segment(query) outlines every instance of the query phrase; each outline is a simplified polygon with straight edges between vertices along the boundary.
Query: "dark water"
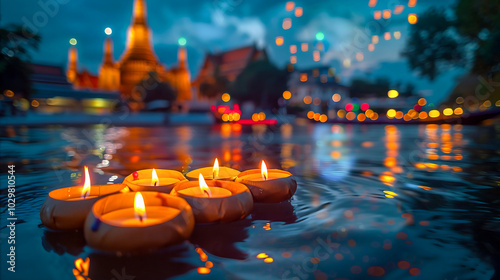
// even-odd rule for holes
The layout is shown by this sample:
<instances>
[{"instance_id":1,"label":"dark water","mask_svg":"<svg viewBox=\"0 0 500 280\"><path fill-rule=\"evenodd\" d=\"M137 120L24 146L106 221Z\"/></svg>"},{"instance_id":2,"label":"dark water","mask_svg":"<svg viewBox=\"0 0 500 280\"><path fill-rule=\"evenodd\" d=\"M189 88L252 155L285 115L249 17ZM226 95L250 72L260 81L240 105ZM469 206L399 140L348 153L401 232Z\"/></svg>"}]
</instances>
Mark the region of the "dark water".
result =
<instances>
[{"instance_id":1,"label":"dark water","mask_svg":"<svg viewBox=\"0 0 500 280\"><path fill-rule=\"evenodd\" d=\"M478 127L454 125L403 126L353 125L288 125L279 128L230 126L194 127L111 128L103 126L69 128L61 127L39 128L1 128L1 205L2 279L75 279L73 271L77 258L90 259L89 278L95 280L190 278L223 279L500 279L500 126ZM296 175L299 190L289 203L256 205L253 213L244 220L228 224L197 226L190 241L141 257L122 257L100 253L88 247L80 232L63 233L48 230L40 223L39 210L49 190L79 184L82 165L89 165L92 170L93 183L121 182L124 177L135 170L154 167L185 171L212 164L214 157L218 157L221 164L242 170L258 167L259 160L265 159L269 168L284 168ZM6 178L8 163L15 164L17 190L16 273L8 272L6 262L7 247ZM213 265L208 275L201 275L197 268ZM260 253L272 259L257 258Z\"/></svg>"}]
</instances>

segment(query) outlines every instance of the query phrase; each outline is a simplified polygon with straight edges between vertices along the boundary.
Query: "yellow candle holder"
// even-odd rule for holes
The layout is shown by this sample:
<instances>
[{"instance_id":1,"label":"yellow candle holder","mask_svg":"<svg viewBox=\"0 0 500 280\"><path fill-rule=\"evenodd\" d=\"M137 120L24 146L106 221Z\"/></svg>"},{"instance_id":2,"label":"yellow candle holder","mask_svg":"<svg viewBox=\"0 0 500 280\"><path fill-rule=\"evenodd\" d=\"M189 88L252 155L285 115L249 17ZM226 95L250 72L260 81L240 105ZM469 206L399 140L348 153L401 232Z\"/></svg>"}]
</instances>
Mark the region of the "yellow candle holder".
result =
<instances>
[{"instance_id":1,"label":"yellow candle holder","mask_svg":"<svg viewBox=\"0 0 500 280\"><path fill-rule=\"evenodd\" d=\"M194 227L194 217L190 205L182 198L159 192L146 192L141 193L144 199L145 211L145 217L138 220L134 211L134 196L138 193L130 192L108 196L95 203L85 222L84 233L85 238L90 246L100 250L113 252L134 253L145 252L182 242L190 237Z\"/></svg>"},{"instance_id":2,"label":"yellow candle holder","mask_svg":"<svg viewBox=\"0 0 500 280\"><path fill-rule=\"evenodd\" d=\"M109 185L95 185L91 187L88 195L84 200L82 197L82 193L83 187L79 186L69 187L54 190L49 193L40 210L40 216L42 223L50 229L59 230L74 230L83 228L85 220L94 203L104 196L116 193L127 187L121 184L111 184Z\"/></svg>"},{"instance_id":3,"label":"yellow candle holder","mask_svg":"<svg viewBox=\"0 0 500 280\"><path fill-rule=\"evenodd\" d=\"M206 167L197 169L191 171L186 174L186 178L190 181L193 181L198 180L200 172L203 175L204 179L209 180L217 179L218 180L227 180L234 181L234 180L241 172L238 170L226 167L220 167L219 170L218 175L215 179L213 176L213 167Z\"/></svg>"},{"instance_id":4,"label":"yellow candle holder","mask_svg":"<svg viewBox=\"0 0 500 280\"><path fill-rule=\"evenodd\" d=\"M134 180L133 173L129 175L124 179L123 183L130 188L133 192L142 191L156 191L160 192L169 193L176 184L183 181L187 180L182 173L174 170L159 169L155 169L156 172L159 179L159 186L151 186L152 175L153 169L144 169L136 171L139 178Z\"/></svg>"},{"instance_id":5,"label":"yellow candle holder","mask_svg":"<svg viewBox=\"0 0 500 280\"><path fill-rule=\"evenodd\" d=\"M289 172L277 169L269 169L267 179L263 179L261 170L257 169L252 169L240 173L236 179L235 182L241 183L247 186L250 190L253 196L255 202L274 203L287 200L293 196L297 188L297 183L293 175Z\"/></svg>"},{"instance_id":6,"label":"yellow candle holder","mask_svg":"<svg viewBox=\"0 0 500 280\"><path fill-rule=\"evenodd\" d=\"M251 193L246 186L234 182L213 180L211 181L205 181L214 196L221 194L219 197L207 197L200 191L199 182L193 181L182 182L176 185L172 190L171 195L175 195L184 198L192 207L196 223L207 223L218 222L225 223L245 218L253 209L253 201ZM217 190L220 188L226 191Z\"/></svg>"}]
</instances>

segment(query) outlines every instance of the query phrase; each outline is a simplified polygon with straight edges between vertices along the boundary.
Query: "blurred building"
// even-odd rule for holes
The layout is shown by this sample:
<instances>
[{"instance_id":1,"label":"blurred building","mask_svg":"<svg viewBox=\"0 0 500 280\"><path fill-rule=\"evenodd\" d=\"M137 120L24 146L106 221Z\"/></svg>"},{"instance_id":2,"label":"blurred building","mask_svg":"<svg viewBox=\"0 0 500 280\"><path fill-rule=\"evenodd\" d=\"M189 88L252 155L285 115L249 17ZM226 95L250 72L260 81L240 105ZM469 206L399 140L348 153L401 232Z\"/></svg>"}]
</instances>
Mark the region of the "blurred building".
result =
<instances>
[{"instance_id":1,"label":"blurred building","mask_svg":"<svg viewBox=\"0 0 500 280\"><path fill-rule=\"evenodd\" d=\"M215 84L217 78L221 78L230 82L235 80L238 75L247 67L249 63L260 60L269 60L265 49L258 49L256 45L252 45L223 52L213 53L207 53L197 78L192 82L195 89L197 98L199 100L204 98L200 92L200 86L205 83L208 84Z\"/></svg>"},{"instance_id":2,"label":"blurred building","mask_svg":"<svg viewBox=\"0 0 500 280\"><path fill-rule=\"evenodd\" d=\"M109 36L104 43L104 53L98 76L89 74L86 70L78 71L78 54L75 46L72 46L69 51L69 58L67 72L68 81L72 83L76 89L81 89L115 91L119 91L122 98L127 101L132 108L139 110L145 106L141 103L144 97L145 90L136 85L147 78L150 72L155 72L159 78L160 82L169 82L177 92L177 98L178 104L184 111L187 107L187 101L191 100L191 86L190 75L187 63L187 53L185 48L180 45L178 53L178 66L171 69L169 69L158 60L151 43L152 39L151 31L147 22L147 13L145 0L135 0L131 25L129 27L128 31L126 48L119 61L115 62L113 56L113 42Z\"/></svg>"},{"instance_id":3,"label":"blurred building","mask_svg":"<svg viewBox=\"0 0 500 280\"><path fill-rule=\"evenodd\" d=\"M288 81L288 88L291 93L290 104L293 105L309 104L313 102L313 100L319 100L323 103L332 101L332 96L336 94L340 95L341 99L345 99L349 98L349 87L339 84L339 78L335 74L334 69L327 67L318 67L318 68L299 70L292 72Z\"/></svg>"},{"instance_id":4,"label":"blurred building","mask_svg":"<svg viewBox=\"0 0 500 280\"><path fill-rule=\"evenodd\" d=\"M75 86L67 81L68 77L65 75L63 67L47 65L32 64L32 74L30 78L33 84L33 92L31 95L31 104L35 111L46 113L76 113L80 112L91 113L109 113L114 109L119 99L119 93L107 91L98 90L81 89L75 89ZM97 79L91 79L87 74L79 73L83 78L82 82L97 86Z\"/></svg>"}]
</instances>

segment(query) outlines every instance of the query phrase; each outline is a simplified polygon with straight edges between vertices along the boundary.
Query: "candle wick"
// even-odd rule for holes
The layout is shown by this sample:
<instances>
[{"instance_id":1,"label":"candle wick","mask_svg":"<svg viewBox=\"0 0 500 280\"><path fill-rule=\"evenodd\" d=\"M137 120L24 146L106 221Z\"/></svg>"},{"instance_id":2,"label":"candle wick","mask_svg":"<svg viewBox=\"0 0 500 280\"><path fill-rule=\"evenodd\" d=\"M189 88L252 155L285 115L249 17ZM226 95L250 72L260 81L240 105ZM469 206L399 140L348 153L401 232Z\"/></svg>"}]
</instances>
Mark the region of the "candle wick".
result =
<instances>
[{"instance_id":1,"label":"candle wick","mask_svg":"<svg viewBox=\"0 0 500 280\"><path fill-rule=\"evenodd\" d=\"M143 221L143 216L141 215L139 215L139 219L142 224Z\"/></svg>"},{"instance_id":2,"label":"candle wick","mask_svg":"<svg viewBox=\"0 0 500 280\"><path fill-rule=\"evenodd\" d=\"M157 186L158 182L159 181L155 181L154 184L154 186Z\"/></svg>"},{"instance_id":3,"label":"candle wick","mask_svg":"<svg viewBox=\"0 0 500 280\"><path fill-rule=\"evenodd\" d=\"M207 190L203 190L203 192L207 195L205 196L210 197L210 195L208 191Z\"/></svg>"}]
</instances>

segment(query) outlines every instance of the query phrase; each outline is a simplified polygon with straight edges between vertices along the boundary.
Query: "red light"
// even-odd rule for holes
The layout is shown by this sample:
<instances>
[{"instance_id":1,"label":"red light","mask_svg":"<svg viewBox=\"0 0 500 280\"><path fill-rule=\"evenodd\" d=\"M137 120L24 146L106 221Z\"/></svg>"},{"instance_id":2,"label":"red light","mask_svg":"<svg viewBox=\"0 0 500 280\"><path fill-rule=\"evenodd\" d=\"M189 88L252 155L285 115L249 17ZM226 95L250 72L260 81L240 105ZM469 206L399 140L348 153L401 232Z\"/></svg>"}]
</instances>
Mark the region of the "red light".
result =
<instances>
[{"instance_id":1,"label":"red light","mask_svg":"<svg viewBox=\"0 0 500 280\"><path fill-rule=\"evenodd\" d=\"M369 104L365 103L363 103L360 107L362 111L365 111L369 109Z\"/></svg>"},{"instance_id":2,"label":"red light","mask_svg":"<svg viewBox=\"0 0 500 280\"><path fill-rule=\"evenodd\" d=\"M422 108L423 107L417 104L415 105L413 106L415 107L413 107L415 111L420 111Z\"/></svg>"},{"instance_id":3,"label":"red light","mask_svg":"<svg viewBox=\"0 0 500 280\"><path fill-rule=\"evenodd\" d=\"M353 105L349 103L350 104L346 104L345 109L347 111L352 111L353 107Z\"/></svg>"},{"instance_id":4,"label":"red light","mask_svg":"<svg viewBox=\"0 0 500 280\"><path fill-rule=\"evenodd\" d=\"M214 111L216 110L216 106L215 105L211 105L211 110Z\"/></svg>"},{"instance_id":5,"label":"red light","mask_svg":"<svg viewBox=\"0 0 500 280\"><path fill-rule=\"evenodd\" d=\"M254 121L251 119L240 119L240 120L235 123L238 123L244 125L261 124L273 125L277 124L277 120L275 119L266 119L262 121Z\"/></svg>"},{"instance_id":6,"label":"red light","mask_svg":"<svg viewBox=\"0 0 500 280\"><path fill-rule=\"evenodd\" d=\"M239 104L234 104L233 107L234 110L239 110Z\"/></svg>"}]
</instances>

